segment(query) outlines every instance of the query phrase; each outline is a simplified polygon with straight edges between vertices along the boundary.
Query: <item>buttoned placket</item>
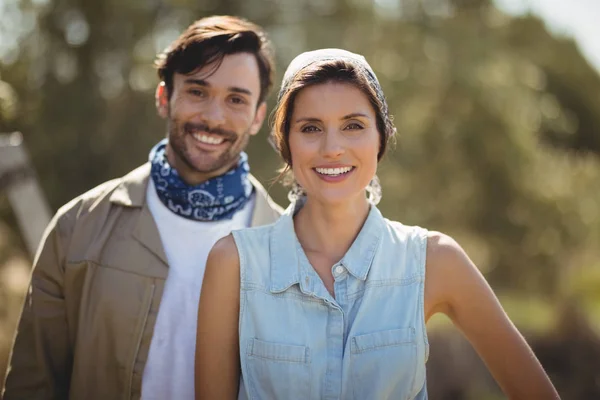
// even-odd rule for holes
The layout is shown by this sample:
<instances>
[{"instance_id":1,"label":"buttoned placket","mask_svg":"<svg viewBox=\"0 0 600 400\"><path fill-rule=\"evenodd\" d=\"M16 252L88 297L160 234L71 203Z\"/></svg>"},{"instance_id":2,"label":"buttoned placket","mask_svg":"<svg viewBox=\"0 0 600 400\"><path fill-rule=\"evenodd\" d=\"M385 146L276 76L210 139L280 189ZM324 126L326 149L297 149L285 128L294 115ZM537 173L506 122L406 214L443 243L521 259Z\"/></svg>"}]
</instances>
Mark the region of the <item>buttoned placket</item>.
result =
<instances>
[{"instance_id":1,"label":"buttoned placket","mask_svg":"<svg viewBox=\"0 0 600 400\"><path fill-rule=\"evenodd\" d=\"M345 333L345 328L346 320L345 315L347 288L347 271L340 262L332 267L332 272L334 279L335 306L331 303L328 309L329 319L327 337L327 347L328 351L327 358L327 370L325 380L323 398L329 400L340 399L342 391L342 371L344 347L346 342Z\"/></svg>"},{"instance_id":2,"label":"buttoned placket","mask_svg":"<svg viewBox=\"0 0 600 400\"><path fill-rule=\"evenodd\" d=\"M341 263L337 263L332 268L332 273L334 277L334 289L335 299L329 293L316 274L313 275L313 270L305 270L306 275L301 280L301 288L304 293L313 297L321 299L327 306L328 317L327 330L327 366L323 392L321 398L328 400L339 400L342 392L342 371L344 348L346 340L345 335L345 324L347 323L344 310L347 305L347 270Z\"/></svg>"},{"instance_id":3,"label":"buttoned placket","mask_svg":"<svg viewBox=\"0 0 600 400\"><path fill-rule=\"evenodd\" d=\"M361 363L354 362L355 371L350 370L350 354L345 354L346 348L350 353L350 337L356 335L375 335L361 340L361 344L373 340L378 341L389 328L388 322L380 324L370 316L366 319L364 310L378 306L386 300L378 296L371 296L367 289L369 282L377 287L379 282L403 281L414 276L413 260L398 259L413 252L411 231L400 225L387 225L376 208L372 208L359 234L342 259L330 267L333 289L330 293L308 259L294 233L292 215L281 218L285 224L276 225L280 228L274 231L271 238L271 293L281 293L291 288L293 297L310 302L310 316L307 311L307 322L318 328L319 334L302 339L306 333L300 332L298 343L304 340L310 351L312 345L320 351L307 361L315 360L310 368L319 373L312 375L311 392L305 398L339 399L356 395L354 384L362 376ZM387 320L398 318L404 322L405 315L396 316L395 311L386 306ZM388 390L385 382L375 383L372 392L381 395L381 390ZM385 251L378 257L378 249L399 243L400 249L390 248L390 256ZM395 293L395 283L388 289L396 300L405 292ZM399 260L402 273L397 273L398 267L390 271L390 264L395 265ZM298 284L302 296L298 296L294 284ZM278 309L290 311L288 307L277 305ZM424 370L419 363L419 373L424 377ZM382 365L388 365L391 360L383 360ZM394 393L400 394L401 388L396 388ZM359 382L359 388L363 387L364 382ZM366 354L372 359L378 356ZM374 265L379 267L372 270Z\"/></svg>"},{"instance_id":4,"label":"buttoned placket","mask_svg":"<svg viewBox=\"0 0 600 400\"><path fill-rule=\"evenodd\" d=\"M298 280L301 290L304 294L321 300L327 305L327 364L322 391L319 397L327 400L340 399L342 395L343 365L348 319L349 312L351 305L348 300L349 285L354 285L359 278L349 272L348 268L343 259L331 267L331 272L334 279L334 297L330 294L311 265L298 240L295 237L296 251L298 258Z\"/></svg>"}]
</instances>

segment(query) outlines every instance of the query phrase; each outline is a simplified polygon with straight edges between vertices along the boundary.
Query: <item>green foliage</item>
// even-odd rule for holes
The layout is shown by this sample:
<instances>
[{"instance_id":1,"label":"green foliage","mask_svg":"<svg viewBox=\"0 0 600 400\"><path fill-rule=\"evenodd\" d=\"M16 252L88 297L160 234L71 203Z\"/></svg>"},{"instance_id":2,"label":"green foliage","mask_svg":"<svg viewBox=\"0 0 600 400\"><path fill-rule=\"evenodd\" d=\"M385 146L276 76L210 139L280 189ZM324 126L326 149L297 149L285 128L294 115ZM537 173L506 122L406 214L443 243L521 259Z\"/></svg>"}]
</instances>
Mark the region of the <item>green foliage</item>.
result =
<instances>
[{"instance_id":1,"label":"green foliage","mask_svg":"<svg viewBox=\"0 0 600 400\"><path fill-rule=\"evenodd\" d=\"M291 58L300 52L321 47L343 47L365 55L382 81L399 133L397 149L386 156L378 170L385 194L380 207L387 217L451 234L463 245L497 291L501 293L512 317L525 321L531 316L532 326L549 329L557 318L551 307L567 300L581 304L590 316L599 312L600 206L600 75L582 57L573 41L552 37L537 18L510 18L494 8L491 1L359 0L220 0L147 2L142 0L85 2L72 0L16 1L18 8L36 23L14 35L19 44L0 64L0 129L22 131L43 187L54 210L78 194L110 178L119 176L145 161L150 147L165 134L164 123L155 114L153 92L157 82L152 60L188 23L207 14L240 14L266 27L277 48L278 81ZM266 141L267 126L248 146L253 171L268 187L280 162ZM282 204L286 204L285 190L275 183L270 192ZM9 215L5 206L0 213L5 221Z\"/></svg>"}]
</instances>

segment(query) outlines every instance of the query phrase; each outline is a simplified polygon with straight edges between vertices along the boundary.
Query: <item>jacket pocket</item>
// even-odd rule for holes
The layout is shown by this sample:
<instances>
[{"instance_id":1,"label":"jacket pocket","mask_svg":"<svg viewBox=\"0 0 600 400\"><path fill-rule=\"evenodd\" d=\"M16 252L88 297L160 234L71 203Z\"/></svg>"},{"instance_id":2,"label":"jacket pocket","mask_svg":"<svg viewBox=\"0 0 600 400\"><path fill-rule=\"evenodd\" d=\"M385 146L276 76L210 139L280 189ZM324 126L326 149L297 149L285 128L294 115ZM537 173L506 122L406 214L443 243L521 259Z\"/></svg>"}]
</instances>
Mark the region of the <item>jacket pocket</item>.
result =
<instances>
[{"instance_id":1,"label":"jacket pocket","mask_svg":"<svg viewBox=\"0 0 600 400\"><path fill-rule=\"evenodd\" d=\"M249 389L252 399L310 399L310 355L309 348L305 346L267 342L254 338L249 341L246 351L247 376L243 377L244 383Z\"/></svg>"},{"instance_id":2,"label":"jacket pocket","mask_svg":"<svg viewBox=\"0 0 600 400\"><path fill-rule=\"evenodd\" d=\"M400 328L355 336L351 337L351 373L354 397L356 399L409 399L412 392L417 369L417 348L415 338L415 332L413 328Z\"/></svg>"}]
</instances>

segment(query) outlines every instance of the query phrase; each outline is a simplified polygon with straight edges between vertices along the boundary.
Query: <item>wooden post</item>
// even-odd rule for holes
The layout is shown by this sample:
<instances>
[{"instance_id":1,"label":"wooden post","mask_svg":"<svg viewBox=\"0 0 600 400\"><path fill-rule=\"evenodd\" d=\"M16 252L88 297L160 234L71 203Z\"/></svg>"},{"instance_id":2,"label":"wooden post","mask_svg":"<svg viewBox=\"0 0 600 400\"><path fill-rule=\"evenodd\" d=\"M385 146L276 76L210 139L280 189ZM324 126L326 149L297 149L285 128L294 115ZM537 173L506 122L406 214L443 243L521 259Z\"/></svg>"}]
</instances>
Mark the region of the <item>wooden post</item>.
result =
<instances>
[{"instance_id":1,"label":"wooden post","mask_svg":"<svg viewBox=\"0 0 600 400\"><path fill-rule=\"evenodd\" d=\"M51 213L46 199L39 185L24 145L21 133L15 131L13 134L0 134L0 192L6 191L22 235L31 256L34 256L45 229L51 218Z\"/></svg>"}]
</instances>

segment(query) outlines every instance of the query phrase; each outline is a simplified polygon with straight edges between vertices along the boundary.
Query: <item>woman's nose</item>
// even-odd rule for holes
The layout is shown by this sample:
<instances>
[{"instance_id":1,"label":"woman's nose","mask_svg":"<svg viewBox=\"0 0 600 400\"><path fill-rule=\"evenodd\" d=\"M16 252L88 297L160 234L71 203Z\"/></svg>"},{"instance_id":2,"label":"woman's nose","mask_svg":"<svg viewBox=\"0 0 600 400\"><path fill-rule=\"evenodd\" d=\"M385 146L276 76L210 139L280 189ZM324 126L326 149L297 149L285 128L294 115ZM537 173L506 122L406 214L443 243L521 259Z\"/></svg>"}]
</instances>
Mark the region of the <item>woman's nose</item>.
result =
<instances>
[{"instance_id":1,"label":"woman's nose","mask_svg":"<svg viewBox=\"0 0 600 400\"><path fill-rule=\"evenodd\" d=\"M321 148L322 153L324 157L331 158L339 158L344 152L343 138L342 138L340 133L335 130L328 130L323 136Z\"/></svg>"}]
</instances>

